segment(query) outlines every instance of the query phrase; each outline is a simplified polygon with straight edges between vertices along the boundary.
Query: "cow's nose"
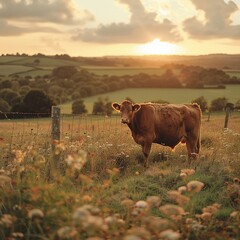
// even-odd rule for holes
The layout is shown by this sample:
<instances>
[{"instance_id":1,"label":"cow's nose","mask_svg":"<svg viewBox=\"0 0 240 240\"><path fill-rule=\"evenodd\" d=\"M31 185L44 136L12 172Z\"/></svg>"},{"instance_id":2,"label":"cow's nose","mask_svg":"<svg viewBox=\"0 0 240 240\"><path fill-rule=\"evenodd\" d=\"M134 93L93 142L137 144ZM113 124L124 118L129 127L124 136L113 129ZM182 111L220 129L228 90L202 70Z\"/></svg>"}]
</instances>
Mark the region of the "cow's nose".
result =
<instances>
[{"instance_id":1,"label":"cow's nose","mask_svg":"<svg viewBox=\"0 0 240 240\"><path fill-rule=\"evenodd\" d=\"M129 119L125 118L122 118L121 121L123 124L128 124L129 123Z\"/></svg>"}]
</instances>

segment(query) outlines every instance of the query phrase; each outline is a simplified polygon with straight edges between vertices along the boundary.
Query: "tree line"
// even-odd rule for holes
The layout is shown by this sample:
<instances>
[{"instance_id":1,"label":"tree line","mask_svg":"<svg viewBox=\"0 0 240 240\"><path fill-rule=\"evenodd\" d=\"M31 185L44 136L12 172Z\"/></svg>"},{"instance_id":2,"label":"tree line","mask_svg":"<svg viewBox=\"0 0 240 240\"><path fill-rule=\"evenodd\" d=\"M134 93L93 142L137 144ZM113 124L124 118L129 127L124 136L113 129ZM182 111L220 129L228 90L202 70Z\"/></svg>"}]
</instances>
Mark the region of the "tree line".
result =
<instances>
[{"instance_id":1,"label":"tree line","mask_svg":"<svg viewBox=\"0 0 240 240\"><path fill-rule=\"evenodd\" d=\"M204 96L201 96L194 99L190 102L195 103L197 103L200 107L202 111L202 112L206 112L225 111L227 107L228 108L233 111L235 109L240 109L240 99L235 103L237 104L230 103L227 98L223 97L218 98L214 99L209 103L208 102ZM99 98L93 105L93 109L92 114L98 114L111 115L113 110L111 106L111 102L107 98L103 99L104 98ZM75 114L83 114L87 113L87 110L83 99L79 99L81 100L77 100L72 103L72 113ZM161 99L156 101L156 100L150 102L164 104L170 102ZM125 98L130 101L134 102L131 98L127 97Z\"/></svg>"},{"instance_id":2,"label":"tree line","mask_svg":"<svg viewBox=\"0 0 240 240\"><path fill-rule=\"evenodd\" d=\"M240 79L236 77L231 77L223 71L216 69L207 69L200 67L171 64L164 67L165 71L160 75L141 73L133 75L115 76L105 75L101 76L90 72L85 69L78 69L73 66L64 66L58 67L53 70L51 75L33 77L29 76L24 77L16 75L9 77L4 77L0 78L0 111L5 112L29 112L33 113L42 112L50 114L51 106L67 102L74 102L73 113L76 113L77 103L81 105L84 98L98 94L105 93L126 88L144 88L148 87L169 88L203 88L207 85L216 85L216 87L223 87L222 84L240 84ZM103 105L109 105L108 101L102 100L97 103L93 113L99 113L101 108L104 109ZM108 114L107 109L101 111Z\"/></svg>"}]
</instances>

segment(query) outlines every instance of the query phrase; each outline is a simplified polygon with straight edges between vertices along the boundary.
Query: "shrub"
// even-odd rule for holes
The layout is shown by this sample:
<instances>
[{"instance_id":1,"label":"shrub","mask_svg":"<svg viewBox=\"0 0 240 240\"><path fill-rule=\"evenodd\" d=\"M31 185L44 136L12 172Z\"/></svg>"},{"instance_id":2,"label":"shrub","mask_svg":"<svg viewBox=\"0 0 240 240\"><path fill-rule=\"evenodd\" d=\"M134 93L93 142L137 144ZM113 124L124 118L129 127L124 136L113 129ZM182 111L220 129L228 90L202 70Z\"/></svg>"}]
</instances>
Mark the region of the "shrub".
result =
<instances>
[{"instance_id":1,"label":"shrub","mask_svg":"<svg viewBox=\"0 0 240 240\"><path fill-rule=\"evenodd\" d=\"M225 97L221 97L223 98L219 98L212 100L210 108L211 111L223 111L228 101Z\"/></svg>"},{"instance_id":2,"label":"shrub","mask_svg":"<svg viewBox=\"0 0 240 240\"><path fill-rule=\"evenodd\" d=\"M111 115L113 110L111 105L113 104L107 99L109 98L101 99L103 98L99 98L97 102L94 102L93 109L93 114L104 114L109 116L110 115Z\"/></svg>"},{"instance_id":3,"label":"shrub","mask_svg":"<svg viewBox=\"0 0 240 240\"><path fill-rule=\"evenodd\" d=\"M208 105L207 100L203 97L205 96L202 96L197 98L193 100L192 99L192 103L197 103L200 107L202 111L203 112L204 112L208 109Z\"/></svg>"},{"instance_id":4,"label":"shrub","mask_svg":"<svg viewBox=\"0 0 240 240\"><path fill-rule=\"evenodd\" d=\"M4 112L8 112L10 109L10 104L9 106L8 101L7 103L4 99L0 98L0 111Z\"/></svg>"},{"instance_id":5,"label":"shrub","mask_svg":"<svg viewBox=\"0 0 240 240\"><path fill-rule=\"evenodd\" d=\"M79 100L75 100L72 104L72 113L75 114L80 114L87 113L87 110L83 100L81 99L77 99Z\"/></svg>"}]
</instances>

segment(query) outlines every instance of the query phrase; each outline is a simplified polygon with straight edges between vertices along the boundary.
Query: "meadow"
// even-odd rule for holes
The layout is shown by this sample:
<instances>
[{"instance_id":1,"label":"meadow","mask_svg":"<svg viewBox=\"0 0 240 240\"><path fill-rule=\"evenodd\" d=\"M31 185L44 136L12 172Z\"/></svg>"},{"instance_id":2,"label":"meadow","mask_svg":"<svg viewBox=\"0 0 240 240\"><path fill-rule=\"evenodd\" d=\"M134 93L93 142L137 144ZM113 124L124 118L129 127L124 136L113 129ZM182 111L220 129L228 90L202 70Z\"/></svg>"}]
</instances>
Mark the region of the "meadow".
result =
<instances>
[{"instance_id":1,"label":"meadow","mask_svg":"<svg viewBox=\"0 0 240 240\"><path fill-rule=\"evenodd\" d=\"M135 143L128 128L120 123L119 114L108 117L100 116L64 115L71 112L71 103L61 105L61 141L51 139L52 123L50 118L16 119L0 119L0 239L18 240L23 239L31 240L40 239L61 240L59 239L88 240L157 240L212 239L227 240L240 239L240 150L240 112L231 113L228 128L224 129L224 113L212 114L209 122L206 113L202 118L202 144L201 153L198 159L189 164L187 160L187 154L185 145L178 145L174 151L159 145L153 145L150 157L150 165L147 169L143 167L143 157L140 146ZM160 100L165 100L171 103L185 103L203 95L208 101L220 97L225 97L234 104L239 98L239 85L230 85L223 89L129 89L98 95L84 99L88 112L92 113L92 105L100 97L119 102L128 97L137 102ZM38 65L34 64L35 57L31 58L8 56L0 58L0 74L4 76L15 73L34 76L48 74L55 66L79 64L73 61L37 57L40 61ZM125 71L121 68L97 68L93 66L92 71L99 74L137 74L142 68L129 68ZM156 74L160 69L147 68L146 71Z\"/></svg>"},{"instance_id":2,"label":"meadow","mask_svg":"<svg viewBox=\"0 0 240 240\"><path fill-rule=\"evenodd\" d=\"M91 67L84 66L84 68L88 70L88 71L97 75L104 75L115 76L134 75L139 74L143 72L146 74L153 75L153 74L157 75L161 75L166 72L166 68L161 66L162 67L156 67L152 68L146 67L144 69L140 67L136 68L132 67L97 67L89 66ZM173 72L176 74L180 73L179 72L176 68Z\"/></svg>"},{"instance_id":3,"label":"meadow","mask_svg":"<svg viewBox=\"0 0 240 240\"><path fill-rule=\"evenodd\" d=\"M105 65L99 66L98 65L100 61L101 65L106 59L102 58L97 59L81 58L76 60L71 58L67 59L62 59L52 56L13 56L0 56L0 75L7 77L16 74L20 76L42 76L51 74L52 70L57 67L62 66L74 66L80 69L85 69L92 73L99 75L120 76L129 75L133 75L141 73L161 75L166 71L167 67L163 65L171 63L202 66L215 68L224 69L224 68L217 65L218 57L215 59L216 63L208 66L206 66L206 59L203 60L203 62L198 62L194 65L194 61L189 60L184 62L180 62L179 63L177 59L169 61L159 60L159 64L156 60L153 61L145 59L145 62L139 62L131 58L127 59L131 66L127 67L125 65L125 60L120 58L119 59L115 58L112 62L110 57ZM240 70L233 64L237 61L235 60L229 64L229 69L223 70L232 77L234 76L239 77L240 75ZM176 75L180 74L178 69L171 69ZM114 63L114 66L110 66L109 63ZM36 63L36 59L38 62ZM91 63L90 65L89 60Z\"/></svg>"},{"instance_id":4,"label":"meadow","mask_svg":"<svg viewBox=\"0 0 240 240\"><path fill-rule=\"evenodd\" d=\"M91 97L84 98L84 103L89 113L93 113L92 112L93 103L97 101L100 98L104 99L107 98L112 102L122 102L126 97L130 97L133 101L138 102L145 102L163 100L167 101L170 103L191 103L195 99L203 95L209 104L210 104L212 100L218 98L223 97L227 97L228 101L235 104L240 97L240 85L226 85L226 89L196 89L162 88L139 88L125 89L117 91L101 94L96 95ZM71 102L60 105L62 113L71 113L72 109L71 108Z\"/></svg>"},{"instance_id":5,"label":"meadow","mask_svg":"<svg viewBox=\"0 0 240 240\"><path fill-rule=\"evenodd\" d=\"M3 76L7 77L11 75L15 75L15 74L23 77L26 76L30 76L34 77L38 76L51 75L53 69L60 66L74 66L78 67L80 65L76 61L57 59L53 57L52 58L41 56L25 56L27 57L21 56L1 56L0 59L0 75ZM34 62L38 59L38 63Z\"/></svg>"},{"instance_id":6,"label":"meadow","mask_svg":"<svg viewBox=\"0 0 240 240\"><path fill-rule=\"evenodd\" d=\"M61 123L61 142L51 140L51 119L1 120L0 139L0 239L86 239L90 240L111 239L137 240L162 239L240 239L240 163L240 133L239 114L235 113L230 116L228 129L223 129L224 115L211 116L210 122L205 114L202 120L202 146L200 158L189 165L187 160L185 145L178 145L174 151L162 146L154 145L150 157L150 167L146 170L141 163L143 159L140 147L133 142L129 129L124 125L120 124L119 116L106 117L62 116Z\"/></svg>"}]
</instances>

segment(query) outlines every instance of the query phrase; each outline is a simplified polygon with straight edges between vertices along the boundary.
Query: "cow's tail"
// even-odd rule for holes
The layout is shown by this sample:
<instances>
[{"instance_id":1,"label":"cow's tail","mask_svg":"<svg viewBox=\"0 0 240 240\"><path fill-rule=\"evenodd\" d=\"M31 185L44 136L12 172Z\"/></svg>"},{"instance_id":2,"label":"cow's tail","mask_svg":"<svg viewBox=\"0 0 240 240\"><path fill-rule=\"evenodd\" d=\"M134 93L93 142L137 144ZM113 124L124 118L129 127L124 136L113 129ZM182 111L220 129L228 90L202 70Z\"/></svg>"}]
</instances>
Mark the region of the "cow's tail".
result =
<instances>
[{"instance_id":1,"label":"cow's tail","mask_svg":"<svg viewBox=\"0 0 240 240\"><path fill-rule=\"evenodd\" d=\"M194 108L198 110L199 118L199 127L198 125L199 129L198 138L196 146L196 153L199 153L200 152L201 144L201 126L202 112L199 104L195 103L192 104Z\"/></svg>"},{"instance_id":2,"label":"cow's tail","mask_svg":"<svg viewBox=\"0 0 240 240\"><path fill-rule=\"evenodd\" d=\"M201 139L200 134L199 132L199 137L197 141L196 149L196 153L199 153L201 148Z\"/></svg>"}]
</instances>

